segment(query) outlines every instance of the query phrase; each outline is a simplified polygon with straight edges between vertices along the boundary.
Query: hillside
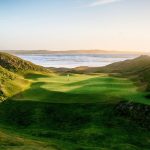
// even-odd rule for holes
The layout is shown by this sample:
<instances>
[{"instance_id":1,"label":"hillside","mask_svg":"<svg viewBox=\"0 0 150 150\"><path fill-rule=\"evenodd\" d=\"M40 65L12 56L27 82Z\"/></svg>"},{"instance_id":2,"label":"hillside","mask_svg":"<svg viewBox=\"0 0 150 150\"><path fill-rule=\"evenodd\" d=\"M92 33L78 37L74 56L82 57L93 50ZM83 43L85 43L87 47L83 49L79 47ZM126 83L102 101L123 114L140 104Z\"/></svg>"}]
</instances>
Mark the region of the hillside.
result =
<instances>
[{"instance_id":1,"label":"hillside","mask_svg":"<svg viewBox=\"0 0 150 150\"><path fill-rule=\"evenodd\" d=\"M13 96L13 95L18 93L27 88L29 85L30 84L28 80L24 79L25 78L21 75L23 74L27 74L31 72L36 73L41 73L45 74L52 72L41 66L36 65L28 61L26 61L22 59L17 57L10 54L0 52L0 101L4 100L9 97Z\"/></svg>"},{"instance_id":2,"label":"hillside","mask_svg":"<svg viewBox=\"0 0 150 150\"><path fill-rule=\"evenodd\" d=\"M14 56L5 53L1 53L0 80L1 85L0 94L1 103L0 104L0 149L7 150L13 149L16 150L32 150L34 149L39 150L43 149L48 150L98 150L102 149L117 150L137 150L141 149L148 150L150 145L149 141L150 137L149 126L150 106L149 97L147 97L147 92L137 90L138 88L134 81L130 80L129 76L123 77L111 76L107 73L119 73L124 74L123 65L127 73L130 65L130 72L134 69L138 71L138 75L144 72L143 76L148 75L146 71L149 72L148 66L149 58L146 59L142 57L134 60L126 61L122 64L122 62L118 62L116 67L114 64L105 67L97 68L78 67L73 70L62 68L61 69L49 68L57 73L53 74L49 74L45 73L45 68L38 66ZM73 72L80 72L89 71L90 74L76 74ZM146 70L142 71L141 65ZM109 72L106 67L111 67ZM118 65L119 69L114 71ZM129 67L125 67L128 63ZM132 66L132 61L135 63ZM24 72L23 77L21 72ZM122 72L118 70L123 70ZM68 77L68 72L70 72Z\"/></svg>"},{"instance_id":3,"label":"hillside","mask_svg":"<svg viewBox=\"0 0 150 150\"><path fill-rule=\"evenodd\" d=\"M5 69L0 66L0 100L3 100L5 98L5 94L3 90L3 86L4 86L6 80L12 80L16 78L16 75L13 73L12 73Z\"/></svg>"},{"instance_id":4,"label":"hillside","mask_svg":"<svg viewBox=\"0 0 150 150\"><path fill-rule=\"evenodd\" d=\"M29 82L22 77L12 72L11 72L4 68L0 66L0 101L2 101L9 97L10 97L25 89L29 84Z\"/></svg>"},{"instance_id":5,"label":"hillside","mask_svg":"<svg viewBox=\"0 0 150 150\"><path fill-rule=\"evenodd\" d=\"M109 65L102 67L89 67L85 66L77 67L72 69L64 68L49 68L51 69L55 72L64 74L65 73L74 73L83 74L100 73L104 73L115 74L119 74L119 76L124 77L132 78L134 80L138 82L140 82L145 85L146 89L146 90L150 91L150 56L146 55L141 55L141 56L134 59L131 59L119 62L113 63Z\"/></svg>"},{"instance_id":6,"label":"hillside","mask_svg":"<svg viewBox=\"0 0 150 150\"><path fill-rule=\"evenodd\" d=\"M104 67L97 69L96 72L100 72L115 73L120 73L121 75L130 77L130 76L134 79L141 82L142 83L146 84L147 88L147 90L150 90L150 77L149 79L150 75L150 56L143 55L141 56L131 60L128 60L120 62L114 63Z\"/></svg>"},{"instance_id":7,"label":"hillside","mask_svg":"<svg viewBox=\"0 0 150 150\"><path fill-rule=\"evenodd\" d=\"M32 71L38 71L51 72L49 71L45 68L41 66L36 65L28 61L26 61L20 58L7 53L0 52L0 65L4 68L8 69L9 71L16 72Z\"/></svg>"},{"instance_id":8,"label":"hillside","mask_svg":"<svg viewBox=\"0 0 150 150\"><path fill-rule=\"evenodd\" d=\"M141 55L141 56L134 59L128 60L123 61L114 63L101 68L99 68L101 69L96 71L100 72L98 71L102 72L100 71L104 72L102 71L107 72L115 72L124 73L128 74L128 73L132 74L142 71L146 71L144 70L150 69L150 56L145 55Z\"/></svg>"},{"instance_id":9,"label":"hillside","mask_svg":"<svg viewBox=\"0 0 150 150\"><path fill-rule=\"evenodd\" d=\"M15 74L9 71L1 66L0 67L0 79L1 83L6 79L13 79L17 76Z\"/></svg>"},{"instance_id":10,"label":"hillside","mask_svg":"<svg viewBox=\"0 0 150 150\"><path fill-rule=\"evenodd\" d=\"M127 60L119 62L114 63L103 67L78 67L73 69L67 70L64 69L64 72L85 74L94 73L105 73L114 74L118 74L123 77L130 77L145 84L146 84L148 90L150 90L150 56L146 55L141 55L141 56L134 59ZM59 70L54 70L57 71Z\"/></svg>"}]
</instances>

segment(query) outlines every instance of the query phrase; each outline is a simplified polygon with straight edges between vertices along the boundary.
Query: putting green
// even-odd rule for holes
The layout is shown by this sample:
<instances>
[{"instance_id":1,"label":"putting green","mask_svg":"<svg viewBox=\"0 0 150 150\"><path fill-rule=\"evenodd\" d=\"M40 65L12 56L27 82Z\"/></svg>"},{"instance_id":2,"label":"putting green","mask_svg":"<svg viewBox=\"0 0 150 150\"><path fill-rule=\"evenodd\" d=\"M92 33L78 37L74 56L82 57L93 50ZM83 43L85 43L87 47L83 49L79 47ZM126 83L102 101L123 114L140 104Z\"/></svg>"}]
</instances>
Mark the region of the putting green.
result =
<instances>
[{"instance_id":1,"label":"putting green","mask_svg":"<svg viewBox=\"0 0 150 150\"><path fill-rule=\"evenodd\" d=\"M26 77L31 83L30 87L26 90L12 97L13 100L24 100L41 101L45 102L62 103L85 103L106 102L114 102L122 100L125 100L139 102L147 104L150 104L149 100L144 97L146 93L138 91L138 87L131 80L123 78L112 77L105 74L85 75L70 74L69 76L67 75L55 75L49 76L37 74L28 74Z\"/></svg>"}]
</instances>

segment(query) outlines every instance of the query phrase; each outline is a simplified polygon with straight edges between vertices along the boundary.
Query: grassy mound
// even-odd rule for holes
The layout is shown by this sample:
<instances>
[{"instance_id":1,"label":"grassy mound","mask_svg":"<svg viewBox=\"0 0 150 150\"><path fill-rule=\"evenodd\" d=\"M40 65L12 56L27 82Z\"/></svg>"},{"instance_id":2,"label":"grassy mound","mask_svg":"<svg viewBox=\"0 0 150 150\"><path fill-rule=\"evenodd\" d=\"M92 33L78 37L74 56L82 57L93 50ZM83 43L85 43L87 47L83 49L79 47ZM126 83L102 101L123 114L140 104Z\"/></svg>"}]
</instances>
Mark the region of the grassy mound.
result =
<instances>
[{"instance_id":1,"label":"grassy mound","mask_svg":"<svg viewBox=\"0 0 150 150\"><path fill-rule=\"evenodd\" d=\"M128 60L121 62L115 63L102 68L103 69L99 72L103 71L107 72L120 73L123 75L130 77L131 76L133 77L134 75L135 80L140 81L142 83L146 84L146 88L149 92L150 90L150 56L144 56L146 55L142 56L141 56L132 60Z\"/></svg>"},{"instance_id":2,"label":"grassy mound","mask_svg":"<svg viewBox=\"0 0 150 150\"><path fill-rule=\"evenodd\" d=\"M150 91L150 56L144 55L141 56L134 59L128 60L123 61L114 63L103 67L83 67L77 68L70 70L70 72L81 73L114 73L118 73L122 76L125 76L129 78L131 77L132 78L138 82L140 82L146 86L146 90Z\"/></svg>"},{"instance_id":3,"label":"grassy mound","mask_svg":"<svg viewBox=\"0 0 150 150\"><path fill-rule=\"evenodd\" d=\"M128 60L123 61L114 63L109 65L105 67L103 67L99 70L101 71L112 72L129 73L134 73L132 74L142 71L149 69L148 70L150 69L150 56L143 55L134 59Z\"/></svg>"},{"instance_id":4,"label":"grassy mound","mask_svg":"<svg viewBox=\"0 0 150 150\"><path fill-rule=\"evenodd\" d=\"M36 65L32 63L21 59L17 57L6 53L0 52L0 101L4 100L8 97L10 97L22 91L27 88L28 85L29 87L29 81L25 80L21 75L24 75L30 72L31 74L31 72L35 74L37 73L48 74L50 73L50 70L48 70L45 68L41 66Z\"/></svg>"},{"instance_id":5,"label":"grassy mound","mask_svg":"<svg viewBox=\"0 0 150 150\"><path fill-rule=\"evenodd\" d=\"M0 65L4 68L8 69L9 71L16 72L32 71L47 72L51 72L49 71L45 68L34 64L28 61L26 61L18 57L14 56L13 55L1 52L0 53Z\"/></svg>"},{"instance_id":6,"label":"grassy mound","mask_svg":"<svg viewBox=\"0 0 150 150\"><path fill-rule=\"evenodd\" d=\"M16 75L13 73L7 70L0 66L0 100L2 100L6 97L6 93L4 91L4 86L6 82L7 81L11 81L15 79L16 77L17 79L17 75Z\"/></svg>"},{"instance_id":7,"label":"grassy mound","mask_svg":"<svg viewBox=\"0 0 150 150\"><path fill-rule=\"evenodd\" d=\"M3 81L7 79L10 79L11 80L15 78L17 76L15 74L0 66L0 80L2 85L3 83Z\"/></svg>"},{"instance_id":8,"label":"grassy mound","mask_svg":"<svg viewBox=\"0 0 150 150\"><path fill-rule=\"evenodd\" d=\"M14 73L9 71L4 68L3 69L0 65L0 101L2 101L9 97L10 97L22 91L29 86L29 81L26 80L22 77Z\"/></svg>"}]
</instances>

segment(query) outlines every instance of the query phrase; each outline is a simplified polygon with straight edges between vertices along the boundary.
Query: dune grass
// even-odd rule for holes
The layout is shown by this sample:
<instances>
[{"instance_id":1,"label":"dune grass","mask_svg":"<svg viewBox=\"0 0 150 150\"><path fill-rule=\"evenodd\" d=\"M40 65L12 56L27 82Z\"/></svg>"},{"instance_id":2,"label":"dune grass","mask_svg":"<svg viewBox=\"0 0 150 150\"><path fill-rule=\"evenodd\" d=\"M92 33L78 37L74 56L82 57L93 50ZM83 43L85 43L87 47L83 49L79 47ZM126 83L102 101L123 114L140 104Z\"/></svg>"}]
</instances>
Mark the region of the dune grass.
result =
<instances>
[{"instance_id":1,"label":"dune grass","mask_svg":"<svg viewBox=\"0 0 150 150\"><path fill-rule=\"evenodd\" d=\"M9 97L13 97L12 96L17 94L18 93L19 93L28 88L29 88L30 83L29 80L24 79L23 77L13 73L0 66L0 101L2 101Z\"/></svg>"}]
</instances>

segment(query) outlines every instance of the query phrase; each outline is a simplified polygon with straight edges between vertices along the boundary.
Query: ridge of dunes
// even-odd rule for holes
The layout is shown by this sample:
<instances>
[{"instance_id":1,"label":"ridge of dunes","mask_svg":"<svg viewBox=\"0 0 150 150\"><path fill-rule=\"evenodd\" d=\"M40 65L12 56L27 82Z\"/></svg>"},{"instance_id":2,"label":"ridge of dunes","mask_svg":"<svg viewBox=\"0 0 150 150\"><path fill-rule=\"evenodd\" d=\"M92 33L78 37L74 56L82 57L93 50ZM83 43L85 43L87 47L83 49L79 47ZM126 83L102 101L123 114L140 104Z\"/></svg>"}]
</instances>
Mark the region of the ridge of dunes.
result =
<instances>
[{"instance_id":1,"label":"ridge of dunes","mask_svg":"<svg viewBox=\"0 0 150 150\"><path fill-rule=\"evenodd\" d=\"M0 53L0 65L4 68L8 69L9 71L16 72L32 71L40 71L45 72L49 72L51 71L41 66L37 65L34 64L28 61L22 59L18 57L7 53L1 52Z\"/></svg>"},{"instance_id":2,"label":"ridge of dunes","mask_svg":"<svg viewBox=\"0 0 150 150\"><path fill-rule=\"evenodd\" d=\"M14 95L23 90L27 87L29 86L29 81L24 78L25 75L29 73L33 73L50 74L51 72L51 70L49 70L41 66L37 65L34 64L28 61L22 59L13 55L7 53L1 52L0 53L0 101L2 101L9 97Z\"/></svg>"}]
</instances>

